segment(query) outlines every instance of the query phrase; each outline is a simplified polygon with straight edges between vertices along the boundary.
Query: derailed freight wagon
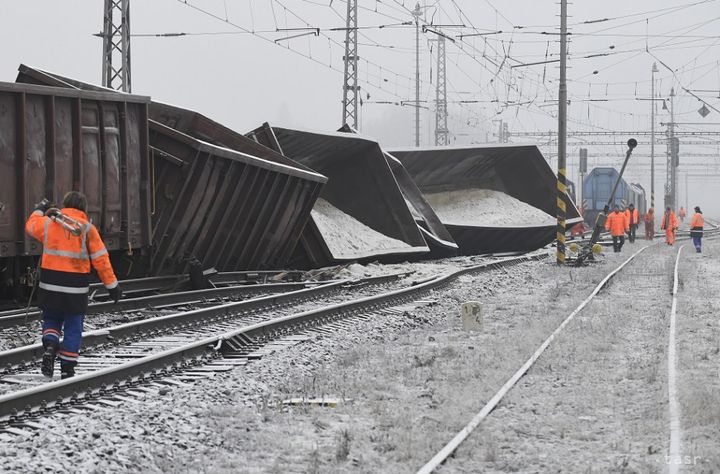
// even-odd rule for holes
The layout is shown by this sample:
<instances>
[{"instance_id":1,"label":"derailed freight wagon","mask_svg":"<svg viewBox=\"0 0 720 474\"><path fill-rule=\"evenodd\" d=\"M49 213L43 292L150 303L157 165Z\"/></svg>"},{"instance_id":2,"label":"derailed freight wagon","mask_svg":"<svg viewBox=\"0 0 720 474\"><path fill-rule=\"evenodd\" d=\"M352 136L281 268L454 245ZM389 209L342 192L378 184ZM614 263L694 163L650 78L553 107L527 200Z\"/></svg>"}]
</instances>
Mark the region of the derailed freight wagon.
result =
<instances>
[{"instance_id":1,"label":"derailed freight wagon","mask_svg":"<svg viewBox=\"0 0 720 474\"><path fill-rule=\"evenodd\" d=\"M342 133L304 131L275 127L265 124L248 135L286 156L328 177L328 181L313 209L312 217L303 233L294 260L296 264L306 266L320 266L335 262L379 260L384 261L397 261L428 253L429 249L408 208L386 160L377 142L364 136Z\"/></svg>"},{"instance_id":2,"label":"derailed freight wagon","mask_svg":"<svg viewBox=\"0 0 720 474\"><path fill-rule=\"evenodd\" d=\"M151 101L149 108L151 135L149 142L152 150L152 230L153 244L152 265L146 272L153 275L185 272L191 260L199 261L204 268L213 267L220 271L282 268L286 265L309 218L311 210L327 178L236 132L193 111ZM49 84L85 90L107 90L101 87L21 65L17 81Z\"/></svg>"},{"instance_id":3,"label":"derailed freight wagon","mask_svg":"<svg viewBox=\"0 0 720 474\"><path fill-rule=\"evenodd\" d=\"M398 159L383 151L378 148L374 151L382 153L392 173L397 185L405 200L406 204L412 215L430 250L423 258L442 258L457 255L458 247L448 232L407 171ZM358 132L346 124L338 130L339 132L356 134Z\"/></svg>"},{"instance_id":4,"label":"derailed freight wagon","mask_svg":"<svg viewBox=\"0 0 720 474\"><path fill-rule=\"evenodd\" d=\"M222 271L254 269L282 268L290 258L326 178L320 174L273 162L201 141L151 120L150 125L150 139L153 149L154 184L157 188L153 221L153 235L156 249L153 255L153 272L162 274L182 271L191 257L199 260L204 268L213 267Z\"/></svg>"},{"instance_id":5,"label":"derailed freight wagon","mask_svg":"<svg viewBox=\"0 0 720 474\"><path fill-rule=\"evenodd\" d=\"M556 233L556 178L536 145L481 145L403 150L388 150L389 154L400 160L457 244L462 254L474 254L528 251L539 248L553 241ZM565 198L568 227L580 221L579 213L567 194Z\"/></svg>"},{"instance_id":6,"label":"derailed freight wagon","mask_svg":"<svg viewBox=\"0 0 720 474\"><path fill-rule=\"evenodd\" d=\"M4 297L19 297L32 286L32 274L42 246L25 235L24 225L35 204L45 197L60 203L65 192L73 189L82 191L88 198L88 215L101 233L119 276L126 276L137 260L148 254L151 238L147 109L149 97L12 83L0 83L0 290Z\"/></svg>"}]
</instances>

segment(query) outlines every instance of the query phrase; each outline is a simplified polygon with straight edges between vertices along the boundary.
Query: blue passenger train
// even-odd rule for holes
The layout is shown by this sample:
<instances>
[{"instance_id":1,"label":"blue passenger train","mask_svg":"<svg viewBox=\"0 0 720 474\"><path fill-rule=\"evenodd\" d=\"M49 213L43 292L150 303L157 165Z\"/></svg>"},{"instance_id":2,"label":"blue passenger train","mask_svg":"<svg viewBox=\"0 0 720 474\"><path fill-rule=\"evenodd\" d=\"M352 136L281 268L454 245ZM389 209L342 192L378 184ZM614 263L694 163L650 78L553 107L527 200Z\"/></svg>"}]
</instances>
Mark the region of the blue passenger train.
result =
<instances>
[{"instance_id":1,"label":"blue passenger train","mask_svg":"<svg viewBox=\"0 0 720 474\"><path fill-rule=\"evenodd\" d=\"M617 170L611 167L596 167L583 179L583 215L586 222L592 227L595 223L598 213L602 211L610 196L614 184L619 174ZM622 179L619 185L612 205L617 205L624 209L632 202L642 217L646 212L647 208L645 191L641 185L636 183L629 183Z\"/></svg>"}]
</instances>

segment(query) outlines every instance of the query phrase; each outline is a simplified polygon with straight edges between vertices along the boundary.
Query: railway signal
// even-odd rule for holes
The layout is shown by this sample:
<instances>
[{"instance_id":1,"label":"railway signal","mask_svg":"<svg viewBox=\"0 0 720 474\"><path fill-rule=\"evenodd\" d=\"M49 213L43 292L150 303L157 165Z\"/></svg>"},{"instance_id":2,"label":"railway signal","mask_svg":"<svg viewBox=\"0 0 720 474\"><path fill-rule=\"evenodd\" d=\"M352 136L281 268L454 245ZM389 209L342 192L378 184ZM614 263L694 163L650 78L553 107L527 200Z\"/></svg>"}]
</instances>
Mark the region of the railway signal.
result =
<instances>
[{"instance_id":1,"label":"railway signal","mask_svg":"<svg viewBox=\"0 0 720 474\"><path fill-rule=\"evenodd\" d=\"M610 207L614 201L615 195L620 182L633 150L637 145L637 140L632 138L627 141L628 148L624 162L614 185L607 203L606 203L602 212L598 214L590 241L582 249L575 260L575 266L582 266L586 260L593 258L593 247L598 242L599 236L604 227L607 216L610 210Z\"/></svg>"}]
</instances>

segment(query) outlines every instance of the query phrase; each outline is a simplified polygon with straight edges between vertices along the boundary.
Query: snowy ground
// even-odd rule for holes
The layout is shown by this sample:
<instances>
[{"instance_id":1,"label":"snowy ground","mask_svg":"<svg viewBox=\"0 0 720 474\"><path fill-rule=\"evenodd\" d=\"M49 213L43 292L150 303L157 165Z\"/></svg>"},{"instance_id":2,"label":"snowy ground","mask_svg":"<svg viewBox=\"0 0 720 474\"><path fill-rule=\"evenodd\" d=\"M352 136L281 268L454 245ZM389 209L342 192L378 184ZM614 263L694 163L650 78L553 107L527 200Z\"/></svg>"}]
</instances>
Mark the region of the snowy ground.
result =
<instances>
[{"instance_id":1,"label":"snowy ground","mask_svg":"<svg viewBox=\"0 0 720 474\"><path fill-rule=\"evenodd\" d=\"M610 253L606 262L586 268L557 268L552 261L534 262L460 279L452 288L433 294L438 303L396 315L380 314L349 329L283 350L240 369L195 384L141 397L120 409L102 408L84 413L57 415L45 420L49 428L30 437L4 442L0 448L3 466L7 472L30 472L45 469L90 472L413 472L458 431L613 266L646 243L638 241L619 255ZM442 470L446 472L608 472L661 472L667 443L667 388L665 384L669 279L664 274L670 270L675 250L659 245L612 282L610 289L574 321L528 374ZM720 470L718 422L718 296L702 299L718 281L720 244L708 242L699 267L701 272L683 279L678 325L683 429L683 454L700 456L704 473ZM483 301L486 325L481 333L461 330L458 306L466 300ZM280 402L293 397L324 397L339 400L337 407L288 407ZM688 252L682 271L692 272L699 259ZM693 318L683 316L684 301L694 301Z\"/></svg>"},{"instance_id":2,"label":"snowy ground","mask_svg":"<svg viewBox=\"0 0 720 474\"><path fill-rule=\"evenodd\" d=\"M683 460L689 472L718 472L720 468L720 290L720 264L720 241L705 240L703 254L697 255L688 243L683 250L684 257L680 269L680 286L677 317L679 378L678 383L682 430L681 453Z\"/></svg>"}]
</instances>

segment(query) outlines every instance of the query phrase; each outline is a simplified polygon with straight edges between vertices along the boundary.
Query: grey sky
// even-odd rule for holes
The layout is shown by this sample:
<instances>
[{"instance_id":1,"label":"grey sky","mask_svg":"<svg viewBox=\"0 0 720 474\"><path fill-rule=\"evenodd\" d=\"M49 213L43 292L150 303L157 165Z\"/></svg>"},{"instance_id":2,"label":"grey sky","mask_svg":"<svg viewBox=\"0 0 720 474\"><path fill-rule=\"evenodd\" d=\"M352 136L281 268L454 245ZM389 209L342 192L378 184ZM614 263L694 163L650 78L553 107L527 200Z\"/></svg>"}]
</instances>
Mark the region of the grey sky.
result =
<instances>
[{"instance_id":1,"label":"grey sky","mask_svg":"<svg viewBox=\"0 0 720 474\"><path fill-rule=\"evenodd\" d=\"M237 34L240 29L175 0L131 1L132 33L194 32L235 34L172 38L134 37L132 41L133 92L194 109L245 132L266 121L279 125L326 130L339 128L341 117L341 77L343 31L322 31L321 37L309 36L282 42L316 62L272 43L287 33L260 33L270 41L248 34ZM658 63L658 95L666 98L672 85L678 93L675 101L676 121L686 123L681 130L720 130L720 113L714 111L704 119L696 111L703 105L681 88L715 91L696 93L720 110L720 0L673 10L662 10L698 2L690 0L648 0L591 2L584 0L570 5L572 32L569 92L571 100L569 130L650 130L650 102L636 100L650 96L650 72L653 61L661 61L676 72ZM558 71L556 64L510 68L522 63L557 58L557 36L539 34L554 31L560 7L552 0L441 0L427 2L427 21L443 24L465 24L465 28L446 27L448 36L502 30L503 34L469 37L447 44L449 120L453 143L494 141L499 118L508 123L510 131L556 130L555 105ZM102 29L102 1L2 1L0 71L2 80L13 81L20 62L87 81L100 83L101 40L91 35ZM390 147L412 144L413 108L378 102L413 100L414 28L396 27L363 30L360 39L360 75L363 92L362 130ZM311 25L325 29L344 26L345 3L340 0L191 0L187 2L249 30L262 31ZM698 204L720 217L720 176L710 176L720 172L720 135L709 145L681 145L680 203L685 204L684 173L688 173L690 206ZM410 20L415 0L360 0L360 23L365 26L389 25ZM422 141L428 144L434 124L433 112L435 60L431 33L422 36L421 100L429 100L422 112ZM626 149L621 145L590 146L590 165L618 165ZM649 189L649 146L641 145L628 172L630 179ZM665 147L656 147L656 195L662 203ZM669 117L658 105L657 132L663 134ZM577 146L568 148L571 178L576 173ZM541 148L555 166L555 146ZM692 152L714 156L685 157ZM611 21L584 23L605 18ZM582 56L608 54L587 59Z\"/></svg>"}]
</instances>

